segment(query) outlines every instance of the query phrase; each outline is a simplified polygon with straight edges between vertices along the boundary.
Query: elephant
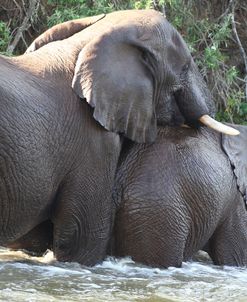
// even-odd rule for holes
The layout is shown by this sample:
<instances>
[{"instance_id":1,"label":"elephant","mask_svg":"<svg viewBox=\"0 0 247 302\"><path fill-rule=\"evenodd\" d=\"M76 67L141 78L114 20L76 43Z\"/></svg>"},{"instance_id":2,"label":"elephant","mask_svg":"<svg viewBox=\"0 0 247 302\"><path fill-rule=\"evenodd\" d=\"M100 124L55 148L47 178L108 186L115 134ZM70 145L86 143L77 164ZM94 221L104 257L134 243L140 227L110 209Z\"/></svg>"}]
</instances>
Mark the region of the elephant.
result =
<instances>
[{"instance_id":1,"label":"elephant","mask_svg":"<svg viewBox=\"0 0 247 302\"><path fill-rule=\"evenodd\" d=\"M170 266L180 267L183 261L189 261L198 250L206 250L215 265L247 266L247 205L246 201L247 177L247 126L233 125L241 132L239 136L229 136L216 132L204 127L197 129L167 126L159 129L156 141L152 144L141 144L132 146L132 143L127 144L120 161L113 195L117 210L115 221L113 254L119 257L130 256L136 261L147 265L166 268Z\"/></svg>"},{"instance_id":2,"label":"elephant","mask_svg":"<svg viewBox=\"0 0 247 302\"><path fill-rule=\"evenodd\" d=\"M93 265L104 259L112 228L114 216L114 205L111 197L116 169L124 141L130 140L136 143L150 143L156 140L158 125L178 125L185 123L193 127L200 127L201 123L210 124L213 128L222 127L210 118L214 116L214 103L204 81L197 68L182 37L162 15L152 10L122 11L65 22L49 29L36 39L22 56L10 57L0 56L0 100L1 104L0 123L0 205L1 209L0 230L0 245L15 246L28 245L27 240L47 223L52 225L52 234L47 241L48 247L52 237L52 248L58 261L75 261L85 265ZM230 134L237 134L233 129L221 126Z\"/></svg>"},{"instance_id":3,"label":"elephant","mask_svg":"<svg viewBox=\"0 0 247 302\"><path fill-rule=\"evenodd\" d=\"M32 229L27 233L16 240L12 242L5 244L5 247L15 251L20 250L24 251L25 253L30 255L33 256L37 256L42 257L47 251L48 250L52 250L53 248L53 225L51 221L50 220L46 220L41 223Z\"/></svg>"}]
</instances>

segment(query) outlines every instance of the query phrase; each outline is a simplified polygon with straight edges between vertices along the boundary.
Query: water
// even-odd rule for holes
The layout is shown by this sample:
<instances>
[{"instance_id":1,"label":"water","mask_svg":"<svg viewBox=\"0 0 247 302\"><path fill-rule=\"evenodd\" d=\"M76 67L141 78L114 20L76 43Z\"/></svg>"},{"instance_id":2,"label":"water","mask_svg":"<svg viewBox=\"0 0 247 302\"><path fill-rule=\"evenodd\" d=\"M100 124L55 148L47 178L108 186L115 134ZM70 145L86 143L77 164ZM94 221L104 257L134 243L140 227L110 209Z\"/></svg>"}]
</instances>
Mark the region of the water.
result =
<instances>
[{"instance_id":1,"label":"water","mask_svg":"<svg viewBox=\"0 0 247 302\"><path fill-rule=\"evenodd\" d=\"M157 269L138 265L128 258L118 259L109 258L100 265L92 268L84 267L76 263L60 263L55 260L51 252L40 258L30 257L21 252L12 252L6 249L0 249L0 301L56 302L99 301L142 301L146 302L175 301L193 302L192 301L242 302L247 301L247 269L241 268L222 267L214 266L203 256L196 261L188 263L184 263L182 268Z\"/></svg>"}]
</instances>

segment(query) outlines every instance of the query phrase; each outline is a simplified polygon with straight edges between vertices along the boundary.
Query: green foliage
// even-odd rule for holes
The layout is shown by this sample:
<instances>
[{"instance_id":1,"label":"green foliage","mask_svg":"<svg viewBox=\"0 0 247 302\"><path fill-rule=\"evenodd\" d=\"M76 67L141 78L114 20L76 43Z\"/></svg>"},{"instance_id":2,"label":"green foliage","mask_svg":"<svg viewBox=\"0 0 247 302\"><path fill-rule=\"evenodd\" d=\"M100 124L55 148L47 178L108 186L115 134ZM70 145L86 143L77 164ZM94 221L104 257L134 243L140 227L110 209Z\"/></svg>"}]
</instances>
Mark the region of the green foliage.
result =
<instances>
[{"instance_id":1,"label":"green foliage","mask_svg":"<svg viewBox=\"0 0 247 302\"><path fill-rule=\"evenodd\" d=\"M173 0L164 0L168 17L170 21L182 34L187 43L194 58L202 73L206 79L214 97L218 110L217 117L222 121L241 123L247 124L247 109L246 96L244 95L243 82L238 81L241 76L239 70L230 64L228 53L232 52L227 49L228 45L232 43L232 39L231 14L225 15L215 22L207 18L199 18L196 14L197 9L193 5L193 1Z\"/></svg>"},{"instance_id":2,"label":"green foliage","mask_svg":"<svg viewBox=\"0 0 247 302\"><path fill-rule=\"evenodd\" d=\"M152 2L154 1L150 0L143 0L139 1L134 1L134 5L133 5L135 9L148 9L152 7Z\"/></svg>"},{"instance_id":3,"label":"green foliage","mask_svg":"<svg viewBox=\"0 0 247 302\"><path fill-rule=\"evenodd\" d=\"M212 1L204 1L200 16L197 5L202 5L200 1L168 0L96 0L42 0L43 5L46 16L47 20L47 27L69 20L110 12L121 9L132 9L165 8L167 19L175 26L185 39L194 58L211 90L219 112L218 117L220 120L239 123L247 123L247 105L243 87L244 85L243 74L235 65L239 65L231 57L231 48L239 48L237 47L232 36L232 14L224 14L219 18L212 17L212 11L215 7L210 7ZM6 24L0 21L0 53L5 53L11 37L10 30ZM11 30L16 29L21 22L16 23L12 22ZM27 0L23 0L23 3L27 3Z\"/></svg>"},{"instance_id":4,"label":"green foliage","mask_svg":"<svg viewBox=\"0 0 247 302\"><path fill-rule=\"evenodd\" d=\"M64 22L73 19L81 18L83 17L95 15L103 13L108 13L112 11L113 11L113 5L111 1L105 0L95 1L95 3L91 8L88 4L88 1L82 0L49 0L49 4L54 6L55 8L54 12L53 13L48 19L48 27L50 27L58 23Z\"/></svg>"},{"instance_id":5,"label":"green foliage","mask_svg":"<svg viewBox=\"0 0 247 302\"><path fill-rule=\"evenodd\" d=\"M209 41L209 45L205 48L204 55L204 62L207 66L208 68L213 69L219 69L222 62L226 61L226 57L224 56L222 51L221 48L222 45L226 46L228 40L231 36L230 21L230 16L226 16L220 24L214 24L214 23L207 26L207 30Z\"/></svg>"},{"instance_id":6,"label":"green foliage","mask_svg":"<svg viewBox=\"0 0 247 302\"><path fill-rule=\"evenodd\" d=\"M7 54L6 51L8 45L11 38L11 35L9 29L5 23L1 21L0 22L0 53L5 54Z\"/></svg>"},{"instance_id":7,"label":"green foliage","mask_svg":"<svg viewBox=\"0 0 247 302\"><path fill-rule=\"evenodd\" d=\"M239 124L243 124L247 125L247 119L246 121L247 111L247 103L243 101L245 97L243 92L242 91L232 90L232 91L227 100L227 105L224 111L219 111L217 115L217 118L222 121L226 121L233 122Z\"/></svg>"},{"instance_id":8,"label":"green foliage","mask_svg":"<svg viewBox=\"0 0 247 302\"><path fill-rule=\"evenodd\" d=\"M223 19L219 24L215 23L212 26L212 39L217 46L220 46L221 43L225 44L227 47L227 41L230 37L231 39L231 15L226 15Z\"/></svg>"},{"instance_id":9,"label":"green foliage","mask_svg":"<svg viewBox=\"0 0 247 302\"><path fill-rule=\"evenodd\" d=\"M224 110L220 111L218 115L220 120L224 121L228 121L240 124L241 123L247 124L246 115L247 117L247 104L245 101L245 96L243 91L242 91L237 87L238 88L233 88L229 91L226 102L226 106L225 106ZM226 80L226 84L230 87L233 86L236 81L238 77L239 73L235 66L228 68L225 75Z\"/></svg>"},{"instance_id":10,"label":"green foliage","mask_svg":"<svg viewBox=\"0 0 247 302\"><path fill-rule=\"evenodd\" d=\"M221 63L224 59L224 58L220 50L216 45L211 45L213 46L207 47L205 48L204 55L204 62L208 68L214 69L218 69L220 65L220 61Z\"/></svg>"}]
</instances>

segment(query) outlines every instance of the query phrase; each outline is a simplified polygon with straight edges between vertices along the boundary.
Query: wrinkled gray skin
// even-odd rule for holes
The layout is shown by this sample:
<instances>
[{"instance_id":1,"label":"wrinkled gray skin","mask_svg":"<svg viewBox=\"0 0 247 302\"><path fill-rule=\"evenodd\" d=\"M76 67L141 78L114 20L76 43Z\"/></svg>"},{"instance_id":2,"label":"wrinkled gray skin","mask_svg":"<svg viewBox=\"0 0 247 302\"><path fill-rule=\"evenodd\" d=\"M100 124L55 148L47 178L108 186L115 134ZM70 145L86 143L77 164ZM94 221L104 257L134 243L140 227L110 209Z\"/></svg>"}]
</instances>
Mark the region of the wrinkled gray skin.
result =
<instances>
[{"instance_id":1,"label":"wrinkled gray skin","mask_svg":"<svg viewBox=\"0 0 247 302\"><path fill-rule=\"evenodd\" d=\"M103 259L110 234L113 214L111 195L116 167L122 146L122 138L126 137L135 142L154 142L157 134L157 124L178 124L185 121L189 124L198 126L197 119L204 114L213 115L213 103L186 45L182 38L163 16L152 10L145 11L125 11L67 22L53 27L35 40L25 55L13 58L0 57L0 191L0 245L14 246L31 234L35 234L44 221L52 221L53 231L53 242L52 247L58 260L63 261L77 261L83 264L92 265Z\"/></svg>"},{"instance_id":2,"label":"wrinkled gray skin","mask_svg":"<svg viewBox=\"0 0 247 302\"><path fill-rule=\"evenodd\" d=\"M204 128L198 130L182 128L177 129L169 127L159 130L158 138L154 144L143 144L126 147L118 170L114 195L114 200L118 208L115 223L115 247L114 256L131 256L134 260L148 265L164 267L175 266L181 266L182 261L187 261L200 249L206 249L215 264L243 266L247 265L247 214L245 201L246 197L247 179L247 126L233 126L242 132L239 136L233 137L221 135Z\"/></svg>"}]
</instances>

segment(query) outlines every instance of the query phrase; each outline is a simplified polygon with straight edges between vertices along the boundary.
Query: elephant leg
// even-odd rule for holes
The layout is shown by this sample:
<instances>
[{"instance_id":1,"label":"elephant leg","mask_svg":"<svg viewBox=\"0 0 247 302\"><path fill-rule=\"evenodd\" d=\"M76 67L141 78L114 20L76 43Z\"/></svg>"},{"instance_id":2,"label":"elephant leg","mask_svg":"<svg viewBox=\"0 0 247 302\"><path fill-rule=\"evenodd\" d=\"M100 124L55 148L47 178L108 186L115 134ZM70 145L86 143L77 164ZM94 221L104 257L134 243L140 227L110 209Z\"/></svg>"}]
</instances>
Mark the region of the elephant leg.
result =
<instances>
[{"instance_id":1,"label":"elephant leg","mask_svg":"<svg viewBox=\"0 0 247 302\"><path fill-rule=\"evenodd\" d=\"M37 256L41 256L45 253L47 249L51 249L53 240L53 226L50 220L48 220L43 222L34 228L26 234L20 238L13 242L7 244L6 247L15 250L24 250L29 254Z\"/></svg>"},{"instance_id":2,"label":"elephant leg","mask_svg":"<svg viewBox=\"0 0 247 302\"><path fill-rule=\"evenodd\" d=\"M121 148L120 139L118 135L103 131L97 141L97 136L94 141L97 146L90 146L90 149L85 154L81 153L81 163L78 159L77 167L70 172L63 181L57 194L56 201L53 210L53 214L52 221L54 225L54 255L60 261L74 261L86 265L94 265L104 259L106 252L112 226L114 211L112 196L112 188L118 159Z\"/></svg>"},{"instance_id":3,"label":"elephant leg","mask_svg":"<svg viewBox=\"0 0 247 302\"><path fill-rule=\"evenodd\" d=\"M59 193L58 197L56 201L56 206L52 220L54 224L54 244L53 249L55 257L58 261L71 262L78 262L84 265L93 265L102 260L106 255L106 250L109 238L112 219L111 214L111 200L109 199L110 193L107 197L101 188L99 191L95 182L95 189L91 191L82 189L82 184L78 183L79 179L70 178ZM92 186L92 184L83 185L87 186Z\"/></svg>"},{"instance_id":4,"label":"elephant leg","mask_svg":"<svg viewBox=\"0 0 247 302\"><path fill-rule=\"evenodd\" d=\"M135 199L123 202L123 206L121 206L116 215L114 231L115 235L115 250L114 254L117 256L131 256L134 261L148 265L157 267L157 266L166 268L170 266L180 267L182 264L186 242L188 234L186 227L179 229L180 221L177 215L177 210L174 208L169 214L167 209L163 210L162 206L157 202L147 201ZM168 218L172 216L172 220Z\"/></svg>"},{"instance_id":5,"label":"elephant leg","mask_svg":"<svg viewBox=\"0 0 247 302\"><path fill-rule=\"evenodd\" d=\"M209 241L207 251L215 264L218 265L247 266L247 215L243 200L241 197L238 201L237 199L234 204L238 203L238 207L235 209L230 209L230 214L228 218L218 227Z\"/></svg>"}]
</instances>

